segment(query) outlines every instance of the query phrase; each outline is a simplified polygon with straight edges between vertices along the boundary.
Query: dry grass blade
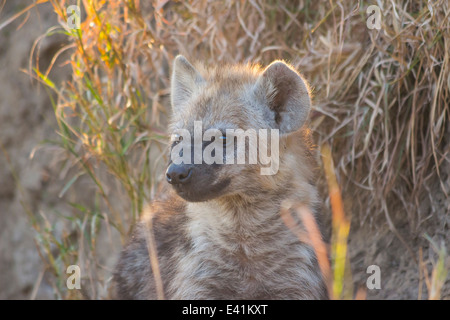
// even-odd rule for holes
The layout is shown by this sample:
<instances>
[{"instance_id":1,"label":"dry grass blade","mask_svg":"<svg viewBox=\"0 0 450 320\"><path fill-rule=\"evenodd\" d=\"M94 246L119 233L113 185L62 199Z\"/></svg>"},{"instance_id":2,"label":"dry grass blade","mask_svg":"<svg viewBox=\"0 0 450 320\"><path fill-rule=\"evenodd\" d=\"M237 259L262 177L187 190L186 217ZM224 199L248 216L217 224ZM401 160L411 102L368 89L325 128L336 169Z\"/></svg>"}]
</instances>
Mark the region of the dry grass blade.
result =
<instances>
[{"instance_id":1,"label":"dry grass blade","mask_svg":"<svg viewBox=\"0 0 450 320\"><path fill-rule=\"evenodd\" d=\"M329 145L325 144L321 148L322 160L327 181L332 213L332 255L334 260L333 293L333 297L337 299L342 297L344 288L345 276L345 272L347 261L347 242L350 229L350 223L345 215L340 189L337 182L335 174L335 170Z\"/></svg>"},{"instance_id":2,"label":"dry grass blade","mask_svg":"<svg viewBox=\"0 0 450 320\"><path fill-rule=\"evenodd\" d=\"M162 279L161 276L157 251L153 230L152 218L148 218L146 227L147 237L147 247L149 255L149 259L151 266L154 279L156 288L157 296L160 301L165 299Z\"/></svg>"},{"instance_id":3,"label":"dry grass blade","mask_svg":"<svg viewBox=\"0 0 450 320\"><path fill-rule=\"evenodd\" d=\"M281 210L280 214L284 222L299 239L301 241L310 245L314 249L323 278L327 285L328 293L331 298L333 297L333 282L327 247L322 239L322 235L319 229L312 213L304 206L298 203L291 203L286 201L281 204ZM295 212L305 228L305 233L298 226L295 220L290 213L291 209Z\"/></svg>"}]
</instances>

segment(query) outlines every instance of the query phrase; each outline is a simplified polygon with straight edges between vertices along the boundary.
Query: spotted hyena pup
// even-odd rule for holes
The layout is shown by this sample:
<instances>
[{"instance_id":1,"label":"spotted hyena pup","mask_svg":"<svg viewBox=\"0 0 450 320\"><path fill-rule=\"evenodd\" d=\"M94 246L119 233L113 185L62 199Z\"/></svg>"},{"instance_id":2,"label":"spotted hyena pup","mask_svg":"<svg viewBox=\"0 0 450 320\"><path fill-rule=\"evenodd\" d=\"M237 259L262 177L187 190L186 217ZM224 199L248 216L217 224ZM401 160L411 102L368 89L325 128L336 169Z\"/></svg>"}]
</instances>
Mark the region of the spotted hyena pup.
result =
<instances>
[{"instance_id":1,"label":"spotted hyena pup","mask_svg":"<svg viewBox=\"0 0 450 320\"><path fill-rule=\"evenodd\" d=\"M310 148L308 130L303 127L310 110L310 98L307 84L292 67L281 61L275 61L263 70L259 66L241 65L206 67L201 64L192 65L181 55L174 60L171 87L171 101L173 112L171 120L172 143L170 151L171 157L166 173L168 190L148 210L141 222L137 225L129 242L121 254L114 277L114 298L127 299L153 299L162 297L171 299L327 299L326 289L313 249L290 230L279 216L282 201L298 202L314 211L319 199L314 182L315 161ZM260 132L260 128L277 132L276 139L258 137L258 143L251 142L249 137L242 139L244 148L239 150L237 132ZM271 160L262 165L259 156L254 162L249 161L253 147L258 152L264 149ZM219 161L212 163L202 158L208 146L216 142L216 147L209 155ZM233 161L241 154L244 149L246 162ZM207 140L204 135L209 129L213 132ZM217 147L218 140L224 149ZM271 170L263 172L268 166Z\"/></svg>"}]
</instances>

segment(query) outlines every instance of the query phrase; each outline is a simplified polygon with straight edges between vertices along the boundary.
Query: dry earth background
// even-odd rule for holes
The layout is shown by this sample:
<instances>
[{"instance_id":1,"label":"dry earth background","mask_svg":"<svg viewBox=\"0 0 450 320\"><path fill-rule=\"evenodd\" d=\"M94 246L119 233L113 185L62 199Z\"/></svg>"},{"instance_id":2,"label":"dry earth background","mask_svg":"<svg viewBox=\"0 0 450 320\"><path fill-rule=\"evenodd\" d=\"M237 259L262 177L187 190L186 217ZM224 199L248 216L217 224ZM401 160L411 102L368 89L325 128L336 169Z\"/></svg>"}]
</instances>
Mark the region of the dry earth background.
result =
<instances>
[{"instance_id":1,"label":"dry earth background","mask_svg":"<svg viewBox=\"0 0 450 320\"><path fill-rule=\"evenodd\" d=\"M0 153L0 299L55 299L51 282L36 248L35 239L36 235L24 210L24 202L34 214L47 217L55 223L57 229L65 223L58 221L57 213L70 213L73 208L68 205L69 201L93 204L92 192L88 181L81 177L60 199L59 195L70 177L70 168L61 173L57 164L59 153L51 148L36 148L45 140L57 139L55 117L47 92L20 69L29 68L29 57L34 41L52 26L57 24L57 17L48 3L31 10L27 22L21 26L22 18L0 31L0 142L2 149ZM436 259L436 254L422 234L426 233L437 243L445 243L448 248L450 239L449 218L450 202L437 179L431 186L429 194L423 195L420 207L423 217L430 216L418 229L412 233L404 215L393 215L393 221L399 233L409 245L411 253L390 229L386 220L381 216L370 224L361 224L357 215L353 214L349 243L351 269L355 287L363 286L367 278L366 269L368 265L379 265L382 273L382 290L368 290L367 299L417 299L419 294L420 271L411 254L418 258L418 252L422 247L424 259ZM104 229L98 238L98 248L104 243L107 250L97 250L98 263L104 267L101 277L107 279L116 260L117 254L121 247L120 237L114 231L111 236ZM64 37L54 37L42 41L40 51L40 64L45 68L61 45ZM0 13L0 23L28 5L30 1L7 1ZM444 161L441 168L442 184L448 193L450 189L450 161ZM70 68L58 66L50 74L56 82L70 77ZM344 200L351 200L353 192L359 192L353 186L343 189ZM450 299L450 283L448 279L441 293L444 299ZM427 298L426 286L422 284L423 289L422 298ZM447 122L447 138L450 133ZM35 151L33 159L29 156ZM15 174L20 183L16 183Z\"/></svg>"}]
</instances>

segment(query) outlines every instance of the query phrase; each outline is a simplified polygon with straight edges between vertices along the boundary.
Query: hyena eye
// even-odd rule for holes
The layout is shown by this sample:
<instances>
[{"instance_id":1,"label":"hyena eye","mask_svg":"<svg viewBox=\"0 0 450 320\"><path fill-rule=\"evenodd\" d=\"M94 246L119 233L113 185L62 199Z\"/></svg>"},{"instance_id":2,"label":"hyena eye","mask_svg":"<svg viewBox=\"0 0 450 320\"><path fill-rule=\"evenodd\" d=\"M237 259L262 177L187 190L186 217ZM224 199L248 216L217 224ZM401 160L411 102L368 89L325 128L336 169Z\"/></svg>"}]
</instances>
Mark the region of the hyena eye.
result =
<instances>
[{"instance_id":1,"label":"hyena eye","mask_svg":"<svg viewBox=\"0 0 450 320\"><path fill-rule=\"evenodd\" d=\"M234 143L235 137L233 136L232 135L227 137L228 136L224 135L220 137L220 139L222 142L224 147L232 147L233 143Z\"/></svg>"},{"instance_id":2,"label":"hyena eye","mask_svg":"<svg viewBox=\"0 0 450 320\"><path fill-rule=\"evenodd\" d=\"M182 141L183 140L183 136L179 134L175 133L171 135L171 143L172 141L175 145L176 144Z\"/></svg>"},{"instance_id":3,"label":"hyena eye","mask_svg":"<svg viewBox=\"0 0 450 320\"><path fill-rule=\"evenodd\" d=\"M225 146L227 143L227 137L224 135L220 137L220 139Z\"/></svg>"}]
</instances>

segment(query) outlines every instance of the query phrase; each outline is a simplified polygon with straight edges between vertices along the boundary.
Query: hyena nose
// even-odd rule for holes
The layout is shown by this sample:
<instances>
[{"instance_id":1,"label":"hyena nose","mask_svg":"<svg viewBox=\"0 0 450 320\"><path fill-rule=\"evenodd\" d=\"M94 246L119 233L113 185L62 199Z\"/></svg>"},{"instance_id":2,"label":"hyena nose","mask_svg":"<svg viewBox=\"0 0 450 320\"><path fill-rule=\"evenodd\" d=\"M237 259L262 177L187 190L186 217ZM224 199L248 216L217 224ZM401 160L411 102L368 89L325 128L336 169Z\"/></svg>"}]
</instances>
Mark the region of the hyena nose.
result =
<instances>
[{"instance_id":1,"label":"hyena nose","mask_svg":"<svg viewBox=\"0 0 450 320\"><path fill-rule=\"evenodd\" d=\"M183 165L177 165L172 163L168 168L166 172L166 177L167 181L171 184L184 184L188 182L191 178L192 174L192 169L187 166Z\"/></svg>"}]
</instances>

